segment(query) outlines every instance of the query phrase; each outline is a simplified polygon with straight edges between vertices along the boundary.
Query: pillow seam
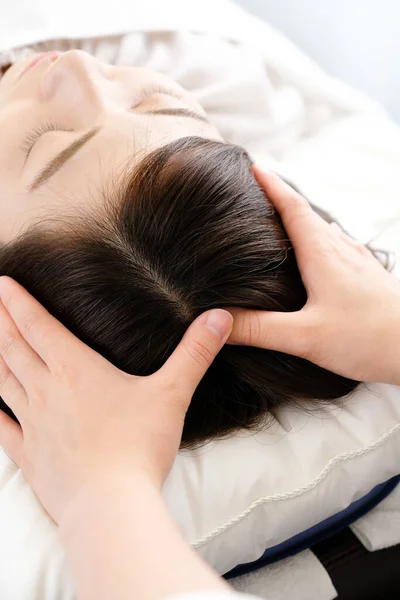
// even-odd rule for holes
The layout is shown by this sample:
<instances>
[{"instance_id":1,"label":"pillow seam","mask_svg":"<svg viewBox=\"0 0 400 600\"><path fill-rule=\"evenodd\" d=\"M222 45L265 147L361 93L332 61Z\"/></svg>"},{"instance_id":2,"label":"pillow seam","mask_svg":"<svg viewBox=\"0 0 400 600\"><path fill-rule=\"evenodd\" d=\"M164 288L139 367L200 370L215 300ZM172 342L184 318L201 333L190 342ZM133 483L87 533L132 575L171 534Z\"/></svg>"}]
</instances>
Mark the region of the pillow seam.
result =
<instances>
[{"instance_id":1,"label":"pillow seam","mask_svg":"<svg viewBox=\"0 0 400 600\"><path fill-rule=\"evenodd\" d=\"M339 454L330 459L318 476L314 478L311 482L289 492L260 497L252 502L249 506L236 516L206 535L192 543L192 547L196 549L201 547L216 537L217 537L244 519L256 508L261 505L288 500L298 497L316 488L328 475L337 465L345 462L350 459L363 456L375 450L384 444L400 431L400 423L398 423L389 430L383 434L371 444L365 447Z\"/></svg>"}]
</instances>

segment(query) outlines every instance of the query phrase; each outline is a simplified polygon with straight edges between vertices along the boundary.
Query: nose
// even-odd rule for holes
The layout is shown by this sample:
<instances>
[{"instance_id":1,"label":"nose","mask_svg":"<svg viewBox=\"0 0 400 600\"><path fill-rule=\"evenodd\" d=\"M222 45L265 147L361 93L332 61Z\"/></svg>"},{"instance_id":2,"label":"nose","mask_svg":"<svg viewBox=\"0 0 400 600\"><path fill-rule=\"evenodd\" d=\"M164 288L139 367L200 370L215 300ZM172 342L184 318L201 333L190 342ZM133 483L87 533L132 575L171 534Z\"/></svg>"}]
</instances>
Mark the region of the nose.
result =
<instances>
[{"instance_id":1,"label":"nose","mask_svg":"<svg viewBox=\"0 0 400 600\"><path fill-rule=\"evenodd\" d=\"M65 110L83 110L90 107L92 111L101 108L102 102L102 96L101 89L107 81L102 65L92 55L80 50L70 50L60 55L51 65L44 74L40 83L40 88L42 99L47 102L51 101L62 104Z\"/></svg>"}]
</instances>

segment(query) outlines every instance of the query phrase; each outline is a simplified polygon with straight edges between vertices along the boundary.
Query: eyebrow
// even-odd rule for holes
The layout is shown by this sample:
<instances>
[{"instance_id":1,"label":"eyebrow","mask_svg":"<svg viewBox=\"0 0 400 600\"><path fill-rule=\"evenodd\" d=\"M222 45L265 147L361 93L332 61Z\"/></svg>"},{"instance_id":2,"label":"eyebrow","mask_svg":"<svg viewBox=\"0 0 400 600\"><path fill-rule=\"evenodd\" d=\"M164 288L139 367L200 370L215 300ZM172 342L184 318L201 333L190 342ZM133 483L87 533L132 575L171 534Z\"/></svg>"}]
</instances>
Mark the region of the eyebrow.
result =
<instances>
[{"instance_id":1,"label":"eyebrow","mask_svg":"<svg viewBox=\"0 0 400 600\"><path fill-rule=\"evenodd\" d=\"M50 161L39 173L34 180L28 187L28 191L30 192L38 188L48 181L67 161L95 135L97 134L101 127L96 126L74 141L53 158Z\"/></svg>"},{"instance_id":2,"label":"eyebrow","mask_svg":"<svg viewBox=\"0 0 400 600\"><path fill-rule=\"evenodd\" d=\"M210 124L210 120L204 115L187 108L167 108L163 109L146 110L143 114L164 115L175 116L181 116L194 119Z\"/></svg>"},{"instance_id":3,"label":"eyebrow","mask_svg":"<svg viewBox=\"0 0 400 600\"><path fill-rule=\"evenodd\" d=\"M92 138L97 134L101 127L96 126L84 134L55 156L38 174L33 181L28 187L29 192L36 190L43 185L81 148ZM171 116L181 116L198 120L210 124L209 119L204 115L186 108L166 108L161 109L148 110L140 114L164 115Z\"/></svg>"}]
</instances>

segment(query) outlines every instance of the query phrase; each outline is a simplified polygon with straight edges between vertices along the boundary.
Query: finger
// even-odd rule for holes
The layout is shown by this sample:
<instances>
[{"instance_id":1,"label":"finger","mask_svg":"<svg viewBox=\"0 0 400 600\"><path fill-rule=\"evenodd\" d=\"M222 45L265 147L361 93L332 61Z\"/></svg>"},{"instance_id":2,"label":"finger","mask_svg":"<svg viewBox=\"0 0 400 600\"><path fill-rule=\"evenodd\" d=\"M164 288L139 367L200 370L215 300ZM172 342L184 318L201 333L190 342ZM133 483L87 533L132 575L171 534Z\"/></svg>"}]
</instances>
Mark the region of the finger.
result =
<instances>
[{"instance_id":1,"label":"finger","mask_svg":"<svg viewBox=\"0 0 400 600\"><path fill-rule=\"evenodd\" d=\"M229 312L219 309L214 309L203 314L194 321L188 329L177 347L161 369L157 372L157 376L162 377L166 383L179 383L179 389L184 391L187 396L188 405L195 390L216 356L228 338L232 328L233 318Z\"/></svg>"},{"instance_id":2,"label":"finger","mask_svg":"<svg viewBox=\"0 0 400 600\"><path fill-rule=\"evenodd\" d=\"M0 445L13 462L17 464L17 466L21 467L21 461L23 442L23 434L20 426L1 410L0 413Z\"/></svg>"},{"instance_id":3,"label":"finger","mask_svg":"<svg viewBox=\"0 0 400 600\"><path fill-rule=\"evenodd\" d=\"M311 242L314 244L319 240L323 246L326 242L325 236L329 229L328 223L321 218L311 207L307 200L281 179L276 174L263 172L257 165L253 165L252 168L254 175L260 185L263 189L267 197L273 204L279 213L286 231L293 244L295 251L302 250Z\"/></svg>"},{"instance_id":4,"label":"finger","mask_svg":"<svg viewBox=\"0 0 400 600\"><path fill-rule=\"evenodd\" d=\"M83 343L78 339L56 319L20 285L9 277L0 277L0 299L6 307L21 335L47 366L54 364L66 357L74 356Z\"/></svg>"},{"instance_id":5,"label":"finger","mask_svg":"<svg viewBox=\"0 0 400 600\"><path fill-rule=\"evenodd\" d=\"M295 312L272 312L235 308L228 308L234 319L233 329L227 343L231 344L253 346L277 351L302 357L306 357L313 343L311 321L307 316L307 310Z\"/></svg>"},{"instance_id":6,"label":"finger","mask_svg":"<svg viewBox=\"0 0 400 600\"><path fill-rule=\"evenodd\" d=\"M342 240L349 246L355 250L360 254L366 258L370 259L377 260L371 251L363 244L346 233L335 221L330 224L331 231L334 231L340 238Z\"/></svg>"},{"instance_id":7,"label":"finger","mask_svg":"<svg viewBox=\"0 0 400 600\"><path fill-rule=\"evenodd\" d=\"M19 421L23 417L23 413L28 403L28 398L25 390L15 376L10 370L4 360L0 356L0 396L5 403L10 408Z\"/></svg>"},{"instance_id":8,"label":"finger","mask_svg":"<svg viewBox=\"0 0 400 600\"><path fill-rule=\"evenodd\" d=\"M10 315L0 301L0 355L4 362L20 383L25 390L29 389L30 385L34 383L37 378L41 377L48 371L42 360L24 339L21 335Z\"/></svg>"},{"instance_id":9,"label":"finger","mask_svg":"<svg viewBox=\"0 0 400 600\"><path fill-rule=\"evenodd\" d=\"M332 232L333 231L341 238L344 232L340 226L334 221L328 224L330 228Z\"/></svg>"}]
</instances>

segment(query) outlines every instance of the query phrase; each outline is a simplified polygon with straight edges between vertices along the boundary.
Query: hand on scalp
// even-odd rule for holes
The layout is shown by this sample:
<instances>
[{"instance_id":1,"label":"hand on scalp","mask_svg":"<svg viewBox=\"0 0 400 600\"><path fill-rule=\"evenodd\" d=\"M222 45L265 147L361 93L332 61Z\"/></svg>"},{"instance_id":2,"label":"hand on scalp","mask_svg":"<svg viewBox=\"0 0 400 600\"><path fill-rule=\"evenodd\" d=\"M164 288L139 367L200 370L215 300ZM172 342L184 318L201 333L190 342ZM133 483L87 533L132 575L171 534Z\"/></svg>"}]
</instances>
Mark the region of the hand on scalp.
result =
<instances>
[{"instance_id":1,"label":"hand on scalp","mask_svg":"<svg viewBox=\"0 0 400 600\"><path fill-rule=\"evenodd\" d=\"M0 279L0 395L19 420L20 426L0 410L0 445L20 468L50 516L59 523L66 509L83 486L96 477L105 478L107 473L124 469L147 478L160 489L172 465L179 447L186 411L196 387L228 337L232 327L232 317L228 312L218 309L204 313L192 323L174 352L159 371L149 377L136 377L122 372L76 338L54 318L25 290L10 278L4 277Z\"/></svg>"},{"instance_id":2,"label":"hand on scalp","mask_svg":"<svg viewBox=\"0 0 400 600\"><path fill-rule=\"evenodd\" d=\"M307 303L300 311L288 313L227 308L234 315L234 327L228 343L255 346L300 356L336 373L361 381L378 381L395 383L399 380L398 351L400 340L400 282L381 265L367 248L343 232L337 224L330 225L313 211L306 199L274 174L253 166L253 172L259 184L280 215L284 226L293 246L301 276L308 295Z\"/></svg>"}]
</instances>

